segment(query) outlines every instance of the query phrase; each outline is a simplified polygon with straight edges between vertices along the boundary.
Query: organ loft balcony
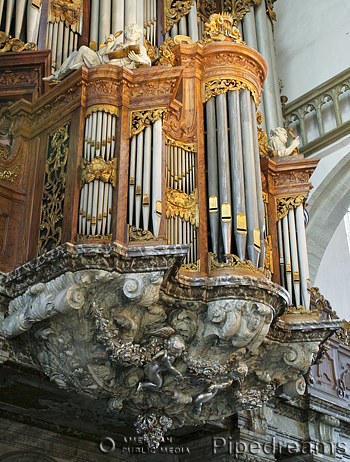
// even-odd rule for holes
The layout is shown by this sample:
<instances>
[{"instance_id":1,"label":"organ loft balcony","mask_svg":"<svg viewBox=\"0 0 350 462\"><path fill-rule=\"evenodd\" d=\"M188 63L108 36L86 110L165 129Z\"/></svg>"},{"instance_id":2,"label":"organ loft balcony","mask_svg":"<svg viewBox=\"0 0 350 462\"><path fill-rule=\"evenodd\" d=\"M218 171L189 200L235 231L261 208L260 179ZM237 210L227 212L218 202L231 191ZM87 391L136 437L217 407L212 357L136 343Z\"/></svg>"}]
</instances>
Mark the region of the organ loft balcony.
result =
<instances>
[{"instance_id":1,"label":"organ loft balcony","mask_svg":"<svg viewBox=\"0 0 350 462\"><path fill-rule=\"evenodd\" d=\"M268 67L263 57L243 42L229 15L213 15L206 26L203 40L195 43L183 35L168 39L160 48L159 55L153 64L130 68L109 63L69 70L53 84L41 80L50 73L50 53L27 51L23 62L10 52L0 66L10 65L1 104L0 214L0 288L4 318L2 328L4 346L20 339L43 371L59 388L83 395L86 405L93 399L114 414L117 426L134 425L150 447L157 447L165 432L220 420L241 409L251 409L266 402L280 388L293 397L305 392L304 374L341 322L322 319L310 307L304 216L304 205L312 185L308 181L318 161L304 159L300 153L288 156L281 132L276 126L275 143L269 144L257 109Z\"/></svg>"}]
</instances>

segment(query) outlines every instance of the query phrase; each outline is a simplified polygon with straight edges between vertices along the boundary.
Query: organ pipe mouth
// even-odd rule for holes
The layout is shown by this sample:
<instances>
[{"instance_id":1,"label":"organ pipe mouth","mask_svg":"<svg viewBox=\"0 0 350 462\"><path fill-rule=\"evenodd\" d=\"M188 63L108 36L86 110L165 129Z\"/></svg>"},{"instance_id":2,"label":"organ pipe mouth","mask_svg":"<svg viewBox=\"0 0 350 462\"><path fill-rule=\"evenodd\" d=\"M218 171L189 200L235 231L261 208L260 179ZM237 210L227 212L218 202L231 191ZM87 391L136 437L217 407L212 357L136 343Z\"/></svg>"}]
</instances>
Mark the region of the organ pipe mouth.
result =
<instances>
[{"instance_id":1,"label":"organ pipe mouth","mask_svg":"<svg viewBox=\"0 0 350 462\"><path fill-rule=\"evenodd\" d=\"M236 218L237 220L237 232L240 234L247 234L247 227L246 218L245 214L241 213L239 213Z\"/></svg>"},{"instance_id":2,"label":"organ pipe mouth","mask_svg":"<svg viewBox=\"0 0 350 462\"><path fill-rule=\"evenodd\" d=\"M216 196L210 196L209 199L209 212L212 213L218 212L218 201Z\"/></svg>"},{"instance_id":3,"label":"organ pipe mouth","mask_svg":"<svg viewBox=\"0 0 350 462\"><path fill-rule=\"evenodd\" d=\"M255 228L253 232L254 242L254 248L259 252L261 251L260 242L260 230L257 228Z\"/></svg>"},{"instance_id":4,"label":"organ pipe mouth","mask_svg":"<svg viewBox=\"0 0 350 462\"><path fill-rule=\"evenodd\" d=\"M223 203L221 207L221 212L222 222L229 222L232 220L231 211L231 207L229 203Z\"/></svg>"}]
</instances>

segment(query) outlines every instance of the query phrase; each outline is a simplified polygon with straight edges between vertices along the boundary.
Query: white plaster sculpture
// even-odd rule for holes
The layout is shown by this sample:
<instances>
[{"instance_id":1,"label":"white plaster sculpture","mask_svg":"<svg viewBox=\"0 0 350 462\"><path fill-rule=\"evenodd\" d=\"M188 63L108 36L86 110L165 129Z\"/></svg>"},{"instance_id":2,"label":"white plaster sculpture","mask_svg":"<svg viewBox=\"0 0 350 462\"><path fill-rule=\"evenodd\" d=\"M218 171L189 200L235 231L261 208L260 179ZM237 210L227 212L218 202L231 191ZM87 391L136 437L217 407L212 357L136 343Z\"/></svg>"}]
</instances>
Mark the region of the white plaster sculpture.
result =
<instances>
[{"instance_id":1,"label":"white plaster sculpture","mask_svg":"<svg viewBox=\"0 0 350 462\"><path fill-rule=\"evenodd\" d=\"M270 138L268 143L268 147L271 153L271 157L283 157L291 155L295 149L299 146L300 142L299 137L295 138L290 146L286 148L286 144L288 140L287 132L284 128L278 127L275 129L270 130Z\"/></svg>"},{"instance_id":2,"label":"white plaster sculpture","mask_svg":"<svg viewBox=\"0 0 350 462\"><path fill-rule=\"evenodd\" d=\"M63 79L70 71L78 69L84 66L90 68L102 64L110 64L120 67L124 66L134 70L140 63L151 67L151 61L147 54L146 47L136 44L142 36L142 32L139 26L135 22L125 29L125 42L121 43L116 42L120 32L115 35L111 34L107 36L105 43L97 52L86 46L82 46L76 51L71 54L64 62L60 68L48 77L42 79L46 81L51 82ZM139 53L136 53L132 48L139 47ZM123 52L125 49L125 57Z\"/></svg>"}]
</instances>

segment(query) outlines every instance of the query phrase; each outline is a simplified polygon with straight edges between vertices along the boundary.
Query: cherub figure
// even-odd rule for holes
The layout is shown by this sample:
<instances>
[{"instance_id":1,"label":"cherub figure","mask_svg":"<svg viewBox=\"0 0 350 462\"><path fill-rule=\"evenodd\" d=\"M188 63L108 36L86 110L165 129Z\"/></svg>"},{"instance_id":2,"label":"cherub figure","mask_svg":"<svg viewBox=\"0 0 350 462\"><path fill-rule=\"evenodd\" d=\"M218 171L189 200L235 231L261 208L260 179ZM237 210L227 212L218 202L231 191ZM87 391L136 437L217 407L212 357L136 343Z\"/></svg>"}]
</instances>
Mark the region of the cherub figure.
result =
<instances>
[{"instance_id":1,"label":"cherub figure","mask_svg":"<svg viewBox=\"0 0 350 462\"><path fill-rule=\"evenodd\" d=\"M299 137L295 138L290 146L286 148L286 144L288 140L287 132L284 128L278 127L275 129L270 130L270 138L268 143L268 147L271 153L270 155L273 157L283 157L291 155L295 149L299 146L300 142Z\"/></svg>"},{"instance_id":2,"label":"cherub figure","mask_svg":"<svg viewBox=\"0 0 350 462\"><path fill-rule=\"evenodd\" d=\"M148 389L161 388L163 381L162 372L168 372L179 378L183 376L173 365L173 363L177 357L181 356L185 348L185 343L182 337L178 335L172 335L167 343L167 348L166 348L155 355L151 362L144 367L144 372L148 381L140 382L137 389L137 392L144 388Z\"/></svg>"},{"instance_id":3,"label":"cherub figure","mask_svg":"<svg viewBox=\"0 0 350 462\"><path fill-rule=\"evenodd\" d=\"M122 43L118 43L117 39L122 33L112 34L106 36L105 44L97 52L86 46L81 46L78 50L73 52L64 62L60 68L48 77L43 78L44 81L53 82L63 79L70 71L78 69L84 66L90 68L102 64L110 64L121 67L124 66L131 69L136 68L140 63L151 67L151 61L147 54L146 48L141 45L137 45L138 40L142 37L142 32L139 26L135 22L126 28L124 32L126 40ZM136 53L132 48L134 48L140 51Z\"/></svg>"}]
</instances>

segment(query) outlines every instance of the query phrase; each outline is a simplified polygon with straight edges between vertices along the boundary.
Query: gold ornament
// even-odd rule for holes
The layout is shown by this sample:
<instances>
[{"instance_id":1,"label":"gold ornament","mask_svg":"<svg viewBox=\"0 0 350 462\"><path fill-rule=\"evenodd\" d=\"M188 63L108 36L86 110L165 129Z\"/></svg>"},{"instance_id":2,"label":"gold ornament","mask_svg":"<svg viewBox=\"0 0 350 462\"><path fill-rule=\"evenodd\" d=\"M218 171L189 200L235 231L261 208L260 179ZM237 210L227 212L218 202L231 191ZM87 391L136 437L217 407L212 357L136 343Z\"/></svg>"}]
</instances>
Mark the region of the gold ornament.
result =
<instances>
[{"instance_id":1,"label":"gold ornament","mask_svg":"<svg viewBox=\"0 0 350 462\"><path fill-rule=\"evenodd\" d=\"M133 111L131 114L131 123L130 136L132 137L142 132L145 127L149 126L156 121L161 118L166 110L165 106L160 108L157 108L148 110L138 111Z\"/></svg>"},{"instance_id":2,"label":"gold ornament","mask_svg":"<svg viewBox=\"0 0 350 462\"><path fill-rule=\"evenodd\" d=\"M111 183L115 188L116 176L116 163L117 159L115 157L109 161L105 161L102 157L94 157L90 163L87 159L82 158L81 163L81 182L80 187L82 188L84 184L92 182L94 180L100 180L106 183Z\"/></svg>"},{"instance_id":3,"label":"gold ornament","mask_svg":"<svg viewBox=\"0 0 350 462\"><path fill-rule=\"evenodd\" d=\"M266 157L269 155L268 144L268 138L266 132L261 128L261 124L263 119L261 112L257 110L256 113L257 125L258 137L259 153L260 157Z\"/></svg>"},{"instance_id":4,"label":"gold ornament","mask_svg":"<svg viewBox=\"0 0 350 462\"><path fill-rule=\"evenodd\" d=\"M250 83L242 79L238 79L235 77L231 78L218 78L205 82L204 98L204 102L209 101L210 97L219 95L228 91L234 91L242 89L248 89L251 93L254 99L255 105L259 105L257 92L254 86Z\"/></svg>"},{"instance_id":5,"label":"gold ornament","mask_svg":"<svg viewBox=\"0 0 350 462\"><path fill-rule=\"evenodd\" d=\"M194 153L198 152L197 151L197 143L185 143L181 141L173 139L173 138L166 134L165 135L165 144L169 146L173 146L181 148L186 151Z\"/></svg>"},{"instance_id":6,"label":"gold ornament","mask_svg":"<svg viewBox=\"0 0 350 462\"><path fill-rule=\"evenodd\" d=\"M2 172L0 172L0 180L4 180L8 181L12 183L17 179L18 173L20 169L20 165L16 165L16 166L13 171L10 171L6 170Z\"/></svg>"},{"instance_id":7,"label":"gold ornament","mask_svg":"<svg viewBox=\"0 0 350 462\"><path fill-rule=\"evenodd\" d=\"M99 112L99 111L108 113L112 115L114 115L118 117L119 113L118 107L112 105L102 104L97 104L95 105L89 106L86 111L85 117L87 118L89 116L93 113Z\"/></svg>"},{"instance_id":8,"label":"gold ornament","mask_svg":"<svg viewBox=\"0 0 350 462\"><path fill-rule=\"evenodd\" d=\"M167 185L166 188L166 217L169 218L176 216L180 216L181 219L188 222L189 221L198 228L199 226L199 219L198 196L198 190L196 189L189 195L182 191L174 189L170 189Z\"/></svg>"},{"instance_id":9,"label":"gold ornament","mask_svg":"<svg viewBox=\"0 0 350 462\"><path fill-rule=\"evenodd\" d=\"M183 1L175 0L165 0L164 3L165 25L165 31L168 32L174 24L178 22L182 17L188 14L190 10L192 5L194 4L194 0L187 0Z\"/></svg>"},{"instance_id":10,"label":"gold ornament","mask_svg":"<svg viewBox=\"0 0 350 462\"><path fill-rule=\"evenodd\" d=\"M36 44L32 42L25 43L20 40L21 39L16 38L12 38L10 35L8 36L2 31L0 31L0 53L11 52L19 52L27 50L35 51L37 48Z\"/></svg>"},{"instance_id":11,"label":"gold ornament","mask_svg":"<svg viewBox=\"0 0 350 462\"><path fill-rule=\"evenodd\" d=\"M83 0L71 0L67 1L61 0L52 0L51 7L51 20L53 19L57 21L64 21L66 26L68 27L73 25L80 21L81 16L83 7Z\"/></svg>"},{"instance_id":12,"label":"gold ornament","mask_svg":"<svg viewBox=\"0 0 350 462\"><path fill-rule=\"evenodd\" d=\"M237 43L246 43L241 40L241 36L239 30L235 27L234 20L231 14L225 13L219 14L215 13L210 16L209 21L205 24L205 28L203 34L203 39L201 43L204 45L214 42L221 41L230 40Z\"/></svg>"},{"instance_id":13,"label":"gold ornament","mask_svg":"<svg viewBox=\"0 0 350 462\"><path fill-rule=\"evenodd\" d=\"M196 262L184 264L181 267L181 269L187 272L199 272L200 270L200 260L197 260Z\"/></svg>"},{"instance_id":14,"label":"gold ornament","mask_svg":"<svg viewBox=\"0 0 350 462\"><path fill-rule=\"evenodd\" d=\"M250 260L240 260L238 256L232 254L224 255L227 261L222 263L219 262L215 253L209 252L209 272L220 270L224 270L230 268L238 268L247 270L251 272L260 274L269 279L270 279L270 272L261 268L257 268Z\"/></svg>"},{"instance_id":15,"label":"gold ornament","mask_svg":"<svg viewBox=\"0 0 350 462\"><path fill-rule=\"evenodd\" d=\"M301 205L304 205L306 201L308 195L306 194L299 196L295 197L283 198L276 198L277 217L277 221L281 220L284 217L288 214L289 210L293 209Z\"/></svg>"}]
</instances>

